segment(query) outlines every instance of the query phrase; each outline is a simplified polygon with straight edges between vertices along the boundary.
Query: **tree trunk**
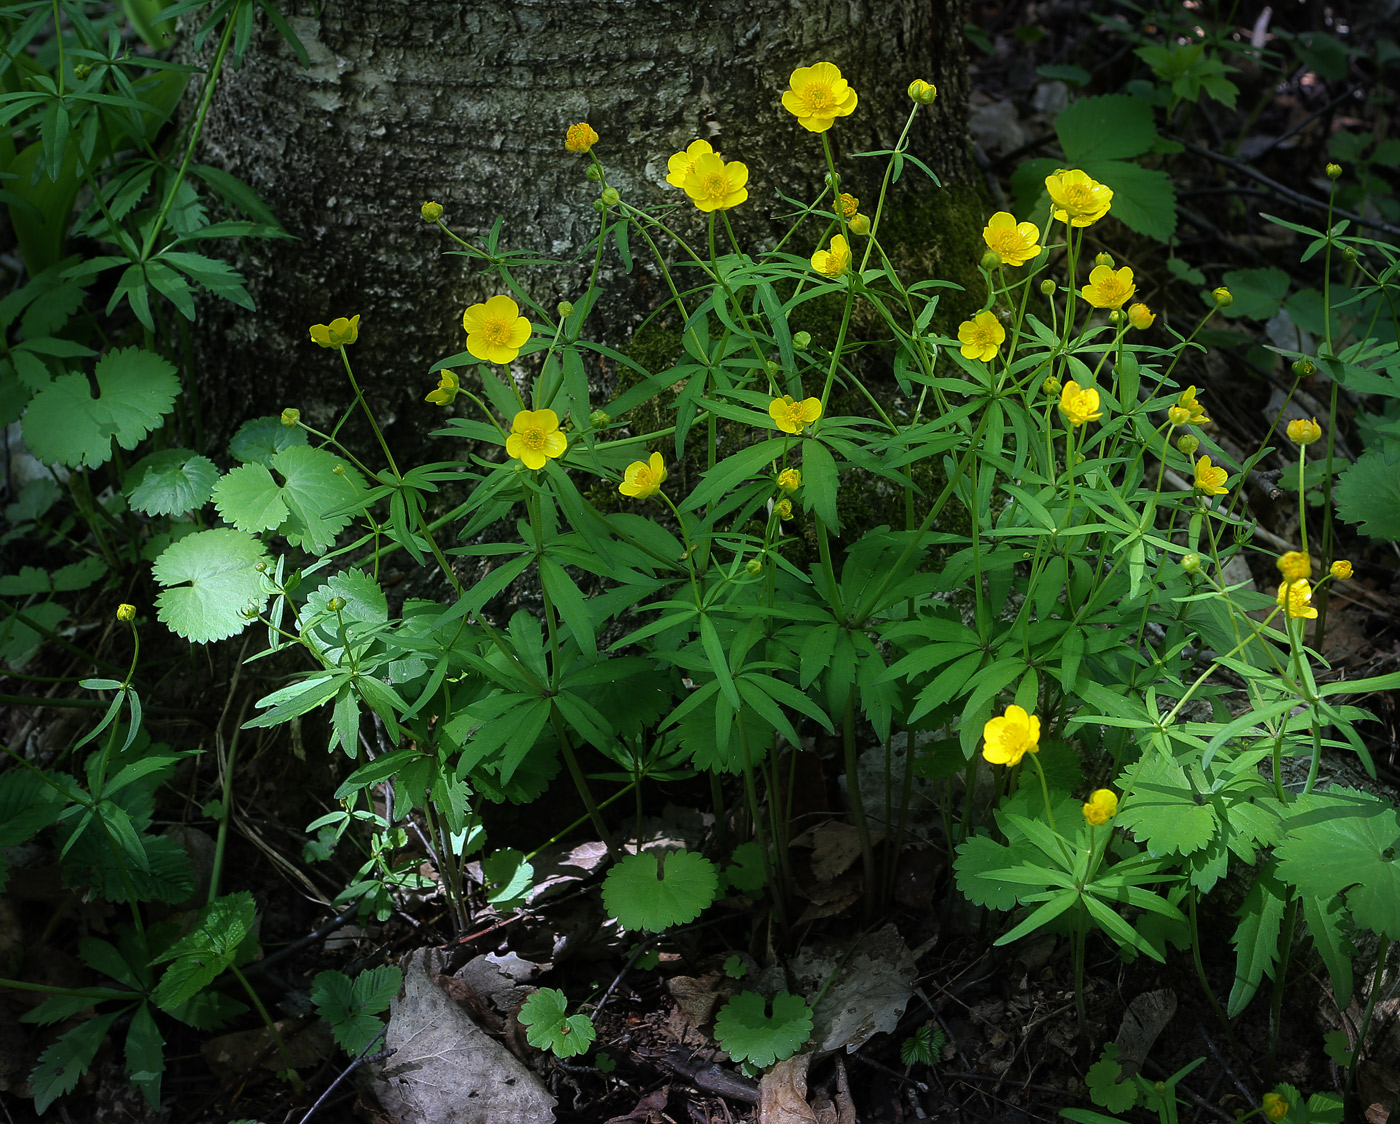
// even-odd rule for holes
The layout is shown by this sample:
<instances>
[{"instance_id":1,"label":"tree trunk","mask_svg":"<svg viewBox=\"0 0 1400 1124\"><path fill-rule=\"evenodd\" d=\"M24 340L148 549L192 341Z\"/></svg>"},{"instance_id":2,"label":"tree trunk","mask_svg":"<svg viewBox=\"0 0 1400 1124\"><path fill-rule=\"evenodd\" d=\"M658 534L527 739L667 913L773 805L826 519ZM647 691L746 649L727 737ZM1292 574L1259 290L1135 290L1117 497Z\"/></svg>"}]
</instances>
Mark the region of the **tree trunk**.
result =
<instances>
[{"instance_id":1,"label":"tree trunk","mask_svg":"<svg viewBox=\"0 0 1400 1124\"><path fill-rule=\"evenodd\" d=\"M501 290L498 282L462 257L441 256L453 244L418 216L423 200L442 202L451 229L478 245L502 215L501 249L571 260L597 231L596 185L583 177L588 158L564 151L564 132L574 122L588 120L602 137L595 148L622 196L646 208L682 197L665 182L667 158L699 136L750 167L749 200L729 214L749 250L771 244L791 207L778 197L813 199L825 170L820 138L800 128L779 101L794 66L834 61L859 94L859 108L829 131L847 190L873 203L884 161L847 159L847 153L893 146L910 108L905 87L916 76L936 83L941 97L917 119L910 149L950 184L965 178L967 78L962 32L966 0L714 0L696 5L639 0L587 4L520 0L508 5L390 0L293 0L282 5L311 56L305 70L269 27L250 48L243 71L226 74L207 123L200 158L242 177L266 198L298 242L248 243L242 263L258 312L207 307L197 329L203 414L218 437L246 418L297 405L311 423L327 423L349 399L340 364L308 341L308 325L359 313L362 335L352 354L358 376L395 446L418 446L436 419L422 397L437 384L428 366L463 349L462 308ZM585 330L616 345L665 292L646 268L624 274L614 254L604 258L604 297ZM592 257L574 264L519 269L518 280L546 309L583 293ZM688 205L677 212L682 223L699 216ZM809 253L819 231L797 243Z\"/></svg>"}]
</instances>

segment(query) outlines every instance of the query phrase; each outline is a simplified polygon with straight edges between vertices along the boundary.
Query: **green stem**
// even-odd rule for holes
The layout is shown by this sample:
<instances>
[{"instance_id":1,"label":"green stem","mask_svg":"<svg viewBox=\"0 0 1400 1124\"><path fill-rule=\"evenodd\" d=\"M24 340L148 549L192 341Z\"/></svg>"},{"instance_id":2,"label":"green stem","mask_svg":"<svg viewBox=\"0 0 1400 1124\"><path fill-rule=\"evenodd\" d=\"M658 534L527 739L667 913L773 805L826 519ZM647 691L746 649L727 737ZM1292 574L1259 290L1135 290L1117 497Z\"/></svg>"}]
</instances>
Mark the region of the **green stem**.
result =
<instances>
[{"instance_id":1,"label":"green stem","mask_svg":"<svg viewBox=\"0 0 1400 1124\"><path fill-rule=\"evenodd\" d=\"M241 985L261 1017L276 1045L286 1068L286 1076L299 1098L304 1094L304 1084L296 1070L289 1050L274 1021L247 979L235 964L230 963L229 969Z\"/></svg>"}]
</instances>

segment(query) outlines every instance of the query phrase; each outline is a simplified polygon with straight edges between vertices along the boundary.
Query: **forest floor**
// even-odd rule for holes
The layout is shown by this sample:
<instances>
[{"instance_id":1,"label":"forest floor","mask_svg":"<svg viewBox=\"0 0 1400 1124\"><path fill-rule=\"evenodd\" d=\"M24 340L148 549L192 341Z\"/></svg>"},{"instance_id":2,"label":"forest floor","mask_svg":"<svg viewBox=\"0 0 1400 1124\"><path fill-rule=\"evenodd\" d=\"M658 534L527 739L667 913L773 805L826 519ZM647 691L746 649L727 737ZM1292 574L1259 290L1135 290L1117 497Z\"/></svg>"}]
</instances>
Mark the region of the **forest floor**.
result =
<instances>
[{"instance_id":1,"label":"forest floor","mask_svg":"<svg viewBox=\"0 0 1400 1124\"><path fill-rule=\"evenodd\" d=\"M1374 981L1360 968L1351 1007L1338 1009L1326 973L1304 956L1294 963L1276 1036L1271 1035L1268 986L1227 1028L1211 1008L1187 950L1158 965L1090 938L1080 1025L1069 942L1050 933L1001 947L992 943L1002 919L966 904L954 887L936 816L926 825L929 846L908 848L895 862L890 908L870 914L836 764L807 753L796 777L796 956L787 963L791 981L813 993L842 966L808 1050L760 1080L733 1067L712 1036L715 1009L743 986L734 962L755 972L778 941L768 915L743 896L723 900L700 922L648 942L618 931L597 900L605 849L577 834L535 857L536 886L525 910L497 916L483 906L467 936L454 935L441 891L416 894L384 921L363 923L329 905L353 871L304 860L304 825L333 808L338 768L308 732L306 748L282 735L244 747L226 869L259 898L264 949L280 950L248 974L272 995L307 1092L293 1098L265 1030L168 1043L167 1114L152 1114L124 1079L120 1055L110 1050L47 1120L299 1122L324 1094L313 1119L393 1121L410 1095L442 1107L423 1119L531 1119L529 1095L547 1089L564 1124L761 1121L765 1124L1056 1121L1062 1108L1092 1109L1085 1075L1111 1040L1154 1081L1205 1059L1179 1086L1183 1120L1234 1122L1277 1082L1340 1093L1344 1076L1325 1048L1328 1033L1353 1036ZM1240 113L1202 100L1191 128L1205 139L1239 132L1245 106L1259 104L1246 144L1229 157L1178 153L1170 165L1181 206L1175 254L1211 277L1265 263L1292 270L1296 256L1257 215L1262 210L1321 225L1328 187L1322 172L1337 130L1384 132L1395 97L1361 55L1330 80L1310 70L1241 72ZM1076 4L980 3L972 18L993 49L974 58L973 130L992 196L1023 157L1040 155L1067 89L1035 68L1084 64L1104 91L1129 67L1131 43L1101 33ZM425 1026L450 1007L486 1032L478 1046L485 1070L462 1070L425 1052L395 1080L370 1082L396 1061L371 1062L346 1076L346 1062L305 1001L309 979L324 968L355 971L391 961L405 966ZM1400 579L1394 550L1338 529L1358 577L1333 593L1324 652L1336 675L1359 677L1400 669ZM1228 328L1242 338L1187 361L1177 380L1200 387L1224 448L1257 449L1277 416L1288 379L1258 362L1270 325L1238 318ZM59 889L18 871L0 905L0 950L44 948L42 982L61 987L84 972L63 935L105 929L111 913L73 901L59 924L38 931ZM564 1062L530 1047L514 1014L524 996L544 985L592 1005L598 1047L612 1063L605 1073L595 1054ZM1377 1003L1369 1059L1358 1072L1355 1118L1382 1124L1400 1097L1400 997L1390 983ZM642 838L700 848L716 828L707 784L659 784L643 810ZM0 1103L6 1122L34 1118L18 1091L43 1041L13 1003L0 1002ZM1374 781L1348 760L1328 760L1327 772L1396 798L1400 782L1395 698L1365 700L1382 721L1361 728L1377 767ZM1217 997L1232 990L1238 885L1213 895L1202 921L1204 971ZM1265 544L1296 544L1299 513L1266 461L1249 502ZM184 705L216 714L151 716L177 746L183 729L213 725L227 738L239 721L203 683L190 678ZM488 828L495 846L539 846L539 806L492 811ZM1193 286L1163 278L1149 301L1159 314L1198 315ZM218 775L208 763L180 774L193 810L218 796ZM1146 276L1163 248L1145 240L1112 250ZM1317 375L1299 390L1308 412L1326 417L1329 388ZM550 790L550 831L574 818L576 797ZM905 1066L900 1045L925 1027L933 1057ZM497 1097L486 1116L451 1115L469 1097ZM1318 5L1302 5L1313 24L1292 30L1337 32ZM1252 578L1261 589L1277 584L1270 555L1262 554ZM1344 397L1340 426L1349 434L1356 403ZM236 679L234 650L212 678Z\"/></svg>"}]
</instances>

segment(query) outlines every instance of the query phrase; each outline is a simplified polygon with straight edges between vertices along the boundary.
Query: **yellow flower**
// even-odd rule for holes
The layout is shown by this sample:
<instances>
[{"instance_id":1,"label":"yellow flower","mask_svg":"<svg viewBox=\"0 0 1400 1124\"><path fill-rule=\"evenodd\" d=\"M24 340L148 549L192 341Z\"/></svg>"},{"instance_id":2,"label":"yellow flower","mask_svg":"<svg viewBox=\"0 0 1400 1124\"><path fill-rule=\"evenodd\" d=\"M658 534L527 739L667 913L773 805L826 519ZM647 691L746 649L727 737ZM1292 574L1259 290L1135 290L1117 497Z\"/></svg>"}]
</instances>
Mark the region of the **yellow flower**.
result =
<instances>
[{"instance_id":1,"label":"yellow flower","mask_svg":"<svg viewBox=\"0 0 1400 1124\"><path fill-rule=\"evenodd\" d=\"M1130 325L1139 330L1145 330L1151 327L1156 317L1145 303L1138 302L1130 306L1128 310L1128 317Z\"/></svg>"},{"instance_id":2,"label":"yellow flower","mask_svg":"<svg viewBox=\"0 0 1400 1124\"><path fill-rule=\"evenodd\" d=\"M777 478L777 486L784 491L790 493L795 492L801 485L802 480L800 470L793 468L786 468L780 472Z\"/></svg>"},{"instance_id":3,"label":"yellow flower","mask_svg":"<svg viewBox=\"0 0 1400 1124\"><path fill-rule=\"evenodd\" d=\"M1353 574L1353 566L1351 562L1347 560L1337 560L1332 563L1329 572L1334 579L1345 580L1352 578Z\"/></svg>"},{"instance_id":4,"label":"yellow flower","mask_svg":"<svg viewBox=\"0 0 1400 1124\"><path fill-rule=\"evenodd\" d=\"M1285 608L1287 617L1293 619L1299 618L1312 619L1318 617L1318 610L1311 605L1312 587L1308 579L1304 578L1278 586L1276 601L1279 606Z\"/></svg>"},{"instance_id":5,"label":"yellow flower","mask_svg":"<svg viewBox=\"0 0 1400 1124\"><path fill-rule=\"evenodd\" d=\"M822 405L818 398L810 397L798 402L788 395L771 400L768 412L780 430L792 434L797 434L820 417L822 412Z\"/></svg>"},{"instance_id":6,"label":"yellow flower","mask_svg":"<svg viewBox=\"0 0 1400 1124\"><path fill-rule=\"evenodd\" d=\"M831 238L830 251L819 249L811 256L811 264L814 270L824 275L835 278L844 275L848 270L851 262L852 254L846 239L838 233Z\"/></svg>"},{"instance_id":7,"label":"yellow flower","mask_svg":"<svg viewBox=\"0 0 1400 1124\"><path fill-rule=\"evenodd\" d=\"M1227 307L1233 303L1233 297L1229 290L1223 286L1212 290L1211 296L1215 304L1220 307Z\"/></svg>"},{"instance_id":8,"label":"yellow flower","mask_svg":"<svg viewBox=\"0 0 1400 1124\"><path fill-rule=\"evenodd\" d=\"M1210 496L1227 494L1228 489L1224 486L1228 478L1228 473L1225 468L1212 465L1209 456L1203 454L1196 462L1194 468L1194 487L1206 495Z\"/></svg>"},{"instance_id":9,"label":"yellow flower","mask_svg":"<svg viewBox=\"0 0 1400 1124\"><path fill-rule=\"evenodd\" d=\"M356 342L358 335L358 324L360 317L358 314L348 319L343 317L335 318L329 325L317 324L310 327L310 338L320 346L328 348L339 348Z\"/></svg>"},{"instance_id":10,"label":"yellow flower","mask_svg":"<svg viewBox=\"0 0 1400 1124\"><path fill-rule=\"evenodd\" d=\"M1090 273L1089 283L1081 288L1081 294L1093 307L1118 309L1135 294L1135 286L1131 268L1125 266L1115 271L1110 265L1097 265Z\"/></svg>"},{"instance_id":11,"label":"yellow flower","mask_svg":"<svg viewBox=\"0 0 1400 1124\"><path fill-rule=\"evenodd\" d=\"M1177 405L1188 411L1188 420L1193 424L1200 424L1207 423L1211 420L1205 413L1204 407L1197 400L1197 388L1192 384L1178 396Z\"/></svg>"},{"instance_id":12,"label":"yellow flower","mask_svg":"<svg viewBox=\"0 0 1400 1124\"><path fill-rule=\"evenodd\" d=\"M1062 170L1046 177L1045 184L1053 205L1052 214L1054 219L1078 227L1087 227L1108 213L1113 196L1112 189L1094 180L1083 171L1078 169L1066 171Z\"/></svg>"},{"instance_id":13,"label":"yellow flower","mask_svg":"<svg viewBox=\"0 0 1400 1124\"><path fill-rule=\"evenodd\" d=\"M521 460L528 469L537 470L544 466L547 458L556 458L562 455L567 447L567 440L559 428L559 418L551 408L536 411L522 410L515 415L512 424L512 432L505 443L508 456Z\"/></svg>"},{"instance_id":14,"label":"yellow flower","mask_svg":"<svg viewBox=\"0 0 1400 1124\"><path fill-rule=\"evenodd\" d=\"M704 140L695 140L684 150L673 154L668 161L668 169L667 182L675 187L684 189L686 179L695 167L695 161L702 155L715 154L711 144Z\"/></svg>"},{"instance_id":15,"label":"yellow flower","mask_svg":"<svg viewBox=\"0 0 1400 1124\"><path fill-rule=\"evenodd\" d=\"M425 222L431 223L435 223L442 217L444 210L441 204L431 201L422 203L420 210L420 215Z\"/></svg>"},{"instance_id":16,"label":"yellow flower","mask_svg":"<svg viewBox=\"0 0 1400 1124\"><path fill-rule=\"evenodd\" d=\"M425 397L426 401L439 406L449 406L457 395L460 385L457 375L449 370L443 370L440 374L440 381L437 389L431 392Z\"/></svg>"},{"instance_id":17,"label":"yellow flower","mask_svg":"<svg viewBox=\"0 0 1400 1124\"><path fill-rule=\"evenodd\" d=\"M1041 251L1039 240L1040 233L1037 226L1029 222L1018 223L1012 213L1001 211L992 215L982 233L984 241L990 250L998 254L1005 265L1020 266L1036 257Z\"/></svg>"},{"instance_id":18,"label":"yellow flower","mask_svg":"<svg viewBox=\"0 0 1400 1124\"><path fill-rule=\"evenodd\" d=\"M1099 410L1100 398L1098 391L1092 388L1082 388L1072 379L1062 389L1058 408L1071 425L1079 426L1102 417L1103 413Z\"/></svg>"},{"instance_id":19,"label":"yellow flower","mask_svg":"<svg viewBox=\"0 0 1400 1124\"><path fill-rule=\"evenodd\" d=\"M486 302L473 305L464 311L462 324L468 334L467 349L472 356L487 362L505 364L514 360L531 334L531 323L521 315L517 303L507 296L498 295L490 298Z\"/></svg>"},{"instance_id":20,"label":"yellow flower","mask_svg":"<svg viewBox=\"0 0 1400 1124\"><path fill-rule=\"evenodd\" d=\"M1308 555L1298 551L1288 551L1279 557L1275 563L1286 583L1310 578L1311 568L1311 561Z\"/></svg>"},{"instance_id":21,"label":"yellow flower","mask_svg":"<svg viewBox=\"0 0 1400 1124\"><path fill-rule=\"evenodd\" d=\"M789 499L784 498L775 504L774 509L780 519L785 521L793 519L793 506Z\"/></svg>"},{"instance_id":22,"label":"yellow flower","mask_svg":"<svg viewBox=\"0 0 1400 1124\"><path fill-rule=\"evenodd\" d=\"M989 310L983 310L970 319L959 324L958 337L962 345L961 354L967 359L989 363L998 353L1000 345L1006 338L1005 330L995 315Z\"/></svg>"},{"instance_id":23,"label":"yellow flower","mask_svg":"<svg viewBox=\"0 0 1400 1124\"><path fill-rule=\"evenodd\" d=\"M118 621L127 622L133 621L136 614L136 610L134 605L127 603L121 603L116 610L116 617Z\"/></svg>"},{"instance_id":24,"label":"yellow flower","mask_svg":"<svg viewBox=\"0 0 1400 1124\"><path fill-rule=\"evenodd\" d=\"M289 407L284 409L281 413L280 418L280 424L289 428L295 428L300 422L300 411L296 408Z\"/></svg>"},{"instance_id":25,"label":"yellow flower","mask_svg":"<svg viewBox=\"0 0 1400 1124\"><path fill-rule=\"evenodd\" d=\"M1314 418L1310 420L1296 419L1288 423L1286 429L1288 438L1301 446L1313 443L1321 438L1322 431L1318 421Z\"/></svg>"},{"instance_id":26,"label":"yellow flower","mask_svg":"<svg viewBox=\"0 0 1400 1124\"><path fill-rule=\"evenodd\" d=\"M685 177L682 186L697 208L705 212L729 209L744 202L749 197L745 186L749 174L747 166L737 160L726 163L718 153L702 153L695 158L692 168Z\"/></svg>"},{"instance_id":27,"label":"yellow flower","mask_svg":"<svg viewBox=\"0 0 1400 1124\"><path fill-rule=\"evenodd\" d=\"M585 153L589 152L594 144L599 140L599 136L588 123L581 122L569 127L566 134L565 148L570 152Z\"/></svg>"},{"instance_id":28,"label":"yellow flower","mask_svg":"<svg viewBox=\"0 0 1400 1124\"><path fill-rule=\"evenodd\" d=\"M937 89L935 85L921 79L914 79L907 88L908 95L916 104L927 105L933 104L937 96Z\"/></svg>"},{"instance_id":29,"label":"yellow flower","mask_svg":"<svg viewBox=\"0 0 1400 1124\"><path fill-rule=\"evenodd\" d=\"M832 126L835 117L849 115L857 108L857 94L842 77L839 68L830 62L820 62L810 67L800 67L793 71L790 78L790 88L782 94L783 107L796 116L801 126L812 132L824 132Z\"/></svg>"},{"instance_id":30,"label":"yellow flower","mask_svg":"<svg viewBox=\"0 0 1400 1124\"><path fill-rule=\"evenodd\" d=\"M849 223L859 211L859 199L848 193L842 192L833 203L833 211L844 218Z\"/></svg>"},{"instance_id":31,"label":"yellow flower","mask_svg":"<svg viewBox=\"0 0 1400 1124\"><path fill-rule=\"evenodd\" d=\"M1026 752L1038 753L1038 742L1040 731L1040 720L1017 705L1010 705L1003 716L990 719L984 724L984 741L983 756L990 763L1014 766L1020 762Z\"/></svg>"},{"instance_id":32,"label":"yellow flower","mask_svg":"<svg viewBox=\"0 0 1400 1124\"><path fill-rule=\"evenodd\" d=\"M624 495L637 499L645 499L659 492L668 475L661 454L654 451L650 456L649 462L637 461L630 464L625 471L623 482L619 486L619 491Z\"/></svg>"},{"instance_id":33,"label":"yellow flower","mask_svg":"<svg viewBox=\"0 0 1400 1124\"><path fill-rule=\"evenodd\" d=\"M1082 809L1083 815L1087 823L1093 826L1100 826L1106 823L1116 815L1118 804L1118 798L1112 790L1104 789L1094 790L1087 802L1083 804Z\"/></svg>"},{"instance_id":34,"label":"yellow flower","mask_svg":"<svg viewBox=\"0 0 1400 1124\"><path fill-rule=\"evenodd\" d=\"M1275 1092L1265 1093L1262 1099L1262 1106L1264 1114L1269 1120L1276 1121L1282 1120L1290 1111L1291 1107L1288 1101L1281 1095Z\"/></svg>"}]
</instances>

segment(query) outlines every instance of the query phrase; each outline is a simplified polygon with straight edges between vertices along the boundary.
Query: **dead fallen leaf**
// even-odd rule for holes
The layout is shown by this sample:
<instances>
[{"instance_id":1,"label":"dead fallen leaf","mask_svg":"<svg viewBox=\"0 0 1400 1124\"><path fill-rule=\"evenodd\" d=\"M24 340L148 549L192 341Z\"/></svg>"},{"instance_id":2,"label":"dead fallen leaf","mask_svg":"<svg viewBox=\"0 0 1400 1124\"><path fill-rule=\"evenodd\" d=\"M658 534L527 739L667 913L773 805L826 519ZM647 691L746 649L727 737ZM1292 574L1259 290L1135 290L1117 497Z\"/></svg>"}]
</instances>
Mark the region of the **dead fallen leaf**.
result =
<instances>
[{"instance_id":1,"label":"dead fallen leaf","mask_svg":"<svg viewBox=\"0 0 1400 1124\"><path fill-rule=\"evenodd\" d=\"M834 973L834 979L814 1011L813 1042L818 1053L841 1049L853 1052L876 1033L889 1033L895 1030L908 1002L916 974L916 960L893 924L889 924L859 940L857 949L849 954L849 943L810 946L793 959L791 966L795 976L814 992Z\"/></svg>"},{"instance_id":2,"label":"dead fallen leaf","mask_svg":"<svg viewBox=\"0 0 1400 1124\"><path fill-rule=\"evenodd\" d=\"M816 1114L806 1100L807 1072L812 1055L808 1053L800 1053L774 1065L761 1079L759 1089L759 1124L820 1124Z\"/></svg>"},{"instance_id":3,"label":"dead fallen leaf","mask_svg":"<svg viewBox=\"0 0 1400 1124\"><path fill-rule=\"evenodd\" d=\"M666 1119L664 1112L669 1096L670 1085L665 1085L642 1098L631 1112L611 1118L603 1124L657 1124Z\"/></svg>"},{"instance_id":4,"label":"dead fallen leaf","mask_svg":"<svg viewBox=\"0 0 1400 1124\"><path fill-rule=\"evenodd\" d=\"M1177 1007L1177 997L1170 988L1139 994L1127 1006L1116 1040L1120 1052L1119 1061L1125 1080L1138 1072L1156 1040L1175 1014Z\"/></svg>"}]
</instances>

